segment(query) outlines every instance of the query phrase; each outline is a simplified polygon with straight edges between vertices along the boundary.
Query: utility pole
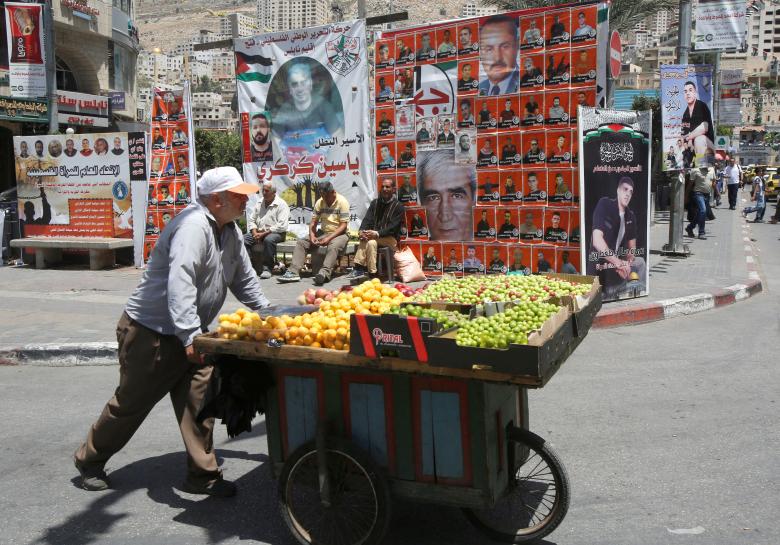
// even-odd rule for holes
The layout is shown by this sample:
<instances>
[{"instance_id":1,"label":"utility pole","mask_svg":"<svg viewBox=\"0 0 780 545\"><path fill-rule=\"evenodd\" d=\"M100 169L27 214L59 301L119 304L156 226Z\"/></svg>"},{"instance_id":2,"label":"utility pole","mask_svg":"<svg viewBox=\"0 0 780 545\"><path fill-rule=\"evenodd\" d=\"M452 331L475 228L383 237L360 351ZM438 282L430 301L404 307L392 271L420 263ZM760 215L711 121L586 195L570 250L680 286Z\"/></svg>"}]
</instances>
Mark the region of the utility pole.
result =
<instances>
[{"instance_id":1,"label":"utility pole","mask_svg":"<svg viewBox=\"0 0 780 545\"><path fill-rule=\"evenodd\" d=\"M59 133L57 93L56 80L56 60L54 36L53 0L48 0L42 6L44 13L44 28L45 60L46 78L47 96L49 119L49 125L48 134L55 134Z\"/></svg>"},{"instance_id":2,"label":"utility pole","mask_svg":"<svg viewBox=\"0 0 780 545\"><path fill-rule=\"evenodd\" d=\"M683 242L684 200L685 174L683 169L678 172L677 180L672 182L671 205L668 243L662 247L662 254L688 257L690 250ZM682 65L688 64L691 39L691 0L680 0L679 7L678 41L677 54L677 64Z\"/></svg>"}]
</instances>

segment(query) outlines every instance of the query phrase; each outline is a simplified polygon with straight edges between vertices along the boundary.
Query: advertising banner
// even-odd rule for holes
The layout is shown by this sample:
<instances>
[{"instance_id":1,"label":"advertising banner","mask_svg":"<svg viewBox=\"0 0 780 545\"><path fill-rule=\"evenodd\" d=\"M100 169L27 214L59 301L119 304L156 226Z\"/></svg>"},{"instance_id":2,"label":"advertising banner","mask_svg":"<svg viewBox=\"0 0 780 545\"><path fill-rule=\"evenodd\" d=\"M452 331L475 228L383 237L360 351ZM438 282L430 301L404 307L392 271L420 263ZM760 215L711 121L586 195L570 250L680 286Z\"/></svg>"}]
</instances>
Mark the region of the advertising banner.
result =
<instances>
[{"instance_id":1,"label":"advertising banner","mask_svg":"<svg viewBox=\"0 0 780 545\"><path fill-rule=\"evenodd\" d=\"M350 228L357 229L371 199L377 196L373 176L372 143L369 130L365 21L347 21L331 25L235 39L236 78L243 145L243 176L250 183L274 182L279 196L288 202L291 211L290 230L301 236L306 233L317 194L315 189L320 181L329 181L350 203ZM258 197L253 195L250 208Z\"/></svg>"},{"instance_id":2,"label":"advertising banner","mask_svg":"<svg viewBox=\"0 0 780 545\"><path fill-rule=\"evenodd\" d=\"M715 137L715 130L712 113L712 67L708 65L665 65L660 67L661 87L662 135L664 161L662 170L667 171L714 165L715 157L714 141Z\"/></svg>"},{"instance_id":3,"label":"advertising banner","mask_svg":"<svg viewBox=\"0 0 780 545\"><path fill-rule=\"evenodd\" d=\"M608 32L607 4L585 3L571 6L545 7L384 32L376 39L374 123L377 162L376 183L389 179L396 183L399 199L407 206L405 238L422 263L441 249L445 266L437 271L473 274L497 274L511 272L579 272L580 241L577 120L577 106L597 106L605 78Z\"/></svg>"},{"instance_id":4,"label":"advertising banner","mask_svg":"<svg viewBox=\"0 0 780 545\"><path fill-rule=\"evenodd\" d=\"M696 10L695 17L694 46L696 50L726 49L741 49L746 43L746 0L699 0Z\"/></svg>"},{"instance_id":5,"label":"advertising banner","mask_svg":"<svg viewBox=\"0 0 780 545\"><path fill-rule=\"evenodd\" d=\"M136 252L136 263L140 265L146 262L161 232L171 219L188 206L196 196L195 187L196 179L192 121L189 83L185 82L184 88L176 91L154 89L150 133L148 182L146 196L146 212L144 220L143 237L144 242L142 252Z\"/></svg>"},{"instance_id":6,"label":"advertising banner","mask_svg":"<svg viewBox=\"0 0 780 545\"><path fill-rule=\"evenodd\" d=\"M5 14L11 96L22 98L36 98L46 96L46 76L44 60L43 21L43 5L35 4L5 2Z\"/></svg>"},{"instance_id":7,"label":"advertising banner","mask_svg":"<svg viewBox=\"0 0 780 545\"><path fill-rule=\"evenodd\" d=\"M580 122L579 135L582 154L580 165L580 191L582 202L580 221L585 234L582 240L581 265L588 275L597 275L603 288L604 301L609 301L644 296L649 293L649 247L651 126L651 112L620 111L582 107L579 111Z\"/></svg>"},{"instance_id":8,"label":"advertising banner","mask_svg":"<svg viewBox=\"0 0 780 545\"><path fill-rule=\"evenodd\" d=\"M24 136L14 137L15 164L20 223L24 237L36 235L132 238L131 171L128 133L92 133L88 134Z\"/></svg>"},{"instance_id":9,"label":"advertising banner","mask_svg":"<svg viewBox=\"0 0 780 545\"><path fill-rule=\"evenodd\" d=\"M742 116L740 111L741 105L741 92L743 77L743 70L720 70L720 78L718 116L718 123L723 125L738 126L742 124Z\"/></svg>"},{"instance_id":10,"label":"advertising banner","mask_svg":"<svg viewBox=\"0 0 780 545\"><path fill-rule=\"evenodd\" d=\"M108 127L109 123L109 97L57 90L58 112L58 120L60 124L85 126Z\"/></svg>"},{"instance_id":11,"label":"advertising banner","mask_svg":"<svg viewBox=\"0 0 780 545\"><path fill-rule=\"evenodd\" d=\"M44 100L22 99L0 96L0 120L6 120L20 122L48 123L48 103Z\"/></svg>"}]
</instances>

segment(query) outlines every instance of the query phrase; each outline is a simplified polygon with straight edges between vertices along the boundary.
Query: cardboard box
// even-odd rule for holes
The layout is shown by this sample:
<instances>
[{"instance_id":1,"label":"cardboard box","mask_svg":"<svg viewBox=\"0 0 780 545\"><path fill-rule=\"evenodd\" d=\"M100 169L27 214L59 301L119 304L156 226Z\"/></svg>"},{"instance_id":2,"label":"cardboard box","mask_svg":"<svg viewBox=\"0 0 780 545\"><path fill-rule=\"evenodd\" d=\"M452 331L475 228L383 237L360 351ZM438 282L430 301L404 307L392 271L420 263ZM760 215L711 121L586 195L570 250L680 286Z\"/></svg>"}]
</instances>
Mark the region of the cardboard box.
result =
<instances>
[{"instance_id":1,"label":"cardboard box","mask_svg":"<svg viewBox=\"0 0 780 545\"><path fill-rule=\"evenodd\" d=\"M555 372L560 365L568 357L573 337L572 315L568 307L562 306L559 311L548 319L540 330L529 334L527 345L511 344L505 349L482 348L456 345L457 327L428 337L431 358L428 365L434 366L465 369L481 369L514 375L535 377L542 386Z\"/></svg>"},{"instance_id":2,"label":"cardboard box","mask_svg":"<svg viewBox=\"0 0 780 545\"><path fill-rule=\"evenodd\" d=\"M437 332L442 328L434 319L402 316L391 314L380 315L360 314L352 314L350 318L350 353L356 355L372 358L391 357L414 360L424 363L428 361L430 352L427 341L432 334Z\"/></svg>"},{"instance_id":3,"label":"cardboard box","mask_svg":"<svg viewBox=\"0 0 780 545\"><path fill-rule=\"evenodd\" d=\"M588 284L591 286L589 291L583 295L573 296L566 296L554 299L560 300L560 304L567 306L573 314L572 324L574 337L584 338L591 326L596 315L602 307L602 292L598 277L594 276L577 275L561 273L550 273L545 276L569 281L574 284Z\"/></svg>"}]
</instances>

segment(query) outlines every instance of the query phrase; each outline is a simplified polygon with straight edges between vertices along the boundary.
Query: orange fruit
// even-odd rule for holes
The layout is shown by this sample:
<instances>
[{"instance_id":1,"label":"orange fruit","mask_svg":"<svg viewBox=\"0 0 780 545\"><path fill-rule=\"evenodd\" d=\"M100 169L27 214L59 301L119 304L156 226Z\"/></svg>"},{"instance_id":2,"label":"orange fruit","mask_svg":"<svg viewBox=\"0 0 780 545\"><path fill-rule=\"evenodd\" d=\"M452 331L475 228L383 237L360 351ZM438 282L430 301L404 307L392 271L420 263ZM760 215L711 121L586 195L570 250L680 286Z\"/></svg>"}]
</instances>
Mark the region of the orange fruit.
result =
<instances>
[{"instance_id":1,"label":"orange fruit","mask_svg":"<svg viewBox=\"0 0 780 545\"><path fill-rule=\"evenodd\" d=\"M333 343L333 347L334 349L339 350L343 349L343 347L344 345L342 341L337 339Z\"/></svg>"},{"instance_id":2,"label":"orange fruit","mask_svg":"<svg viewBox=\"0 0 780 545\"><path fill-rule=\"evenodd\" d=\"M310 347L315 348L320 348L322 347L320 343L316 341L313 341L310 345Z\"/></svg>"}]
</instances>

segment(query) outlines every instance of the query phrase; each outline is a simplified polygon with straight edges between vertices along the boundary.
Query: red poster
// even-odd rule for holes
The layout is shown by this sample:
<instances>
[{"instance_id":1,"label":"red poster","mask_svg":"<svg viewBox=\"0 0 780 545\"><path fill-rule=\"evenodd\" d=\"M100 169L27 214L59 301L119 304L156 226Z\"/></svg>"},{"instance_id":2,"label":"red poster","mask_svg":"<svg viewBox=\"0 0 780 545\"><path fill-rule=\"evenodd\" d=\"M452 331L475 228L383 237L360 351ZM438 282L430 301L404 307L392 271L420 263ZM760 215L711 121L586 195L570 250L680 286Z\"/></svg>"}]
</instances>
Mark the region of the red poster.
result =
<instances>
[{"instance_id":1,"label":"red poster","mask_svg":"<svg viewBox=\"0 0 780 545\"><path fill-rule=\"evenodd\" d=\"M508 272L520 272L526 274L531 274L532 258L532 248L525 246L513 245L508 248L509 259L508 262Z\"/></svg>"},{"instance_id":2,"label":"red poster","mask_svg":"<svg viewBox=\"0 0 780 545\"><path fill-rule=\"evenodd\" d=\"M568 48L570 39L571 24L570 13L568 9L549 11L545 13L545 27L547 34L547 49Z\"/></svg>"},{"instance_id":3,"label":"red poster","mask_svg":"<svg viewBox=\"0 0 780 545\"><path fill-rule=\"evenodd\" d=\"M463 272L464 249L462 243L443 243L442 247L443 265L443 273L453 274L457 276L461 276Z\"/></svg>"},{"instance_id":4,"label":"red poster","mask_svg":"<svg viewBox=\"0 0 780 545\"><path fill-rule=\"evenodd\" d=\"M459 61L458 72L457 92L461 95L469 95L476 94L478 89L478 60L472 59Z\"/></svg>"},{"instance_id":5,"label":"red poster","mask_svg":"<svg viewBox=\"0 0 780 545\"><path fill-rule=\"evenodd\" d=\"M499 172L500 182L500 199L501 203L521 203L523 195L522 188L522 175L520 171L503 170Z\"/></svg>"},{"instance_id":6,"label":"red poster","mask_svg":"<svg viewBox=\"0 0 780 545\"><path fill-rule=\"evenodd\" d=\"M396 46L395 50L396 58L396 66L400 66L408 64L414 64L415 56L414 52L415 48L415 38L414 34L408 34L406 35L396 36L395 40Z\"/></svg>"},{"instance_id":7,"label":"red poster","mask_svg":"<svg viewBox=\"0 0 780 545\"><path fill-rule=\"evenodd\" d=\"M520 96L520 104L522 119L521 123L523 127L543 127L545 122L545 116L546 112L545 105L545 95L541 92L533 92L529 94L524 94Z\"/></svg>"},{"instance_id":8,"label":"red poster","mask_svg":"<svg viewBox=\"0 0 780 545\"><path fill-rule=\"evenodd\" d=\"M549 91L545 94L546 109L544 110L545 116L545 124L548 126L563 126L568 127L570 119L570 97L568 89Z\"/></svg>"},{"instance_id":9,"label":"red poster","mask_svg":"<svg viewBox=\"0 0 780 545\"><path fill-rule=\"evenodd\" d=\"M519 239L519 209L515 206L496 207L497 240L501 242L517 242Z\"/></svg>"},{"instance_id":10,"label":"red poster","mask_svg":"<svg viewBox=\"0 0 780 545\"><path fill-rule=\"evenodd\" d=\"M495 240L496 234L496 226L495 209L492 207L477 207L474 211L474 240L489 241Z\"/></svg>"},{"instance_id":11,"label":"red poster","mask_svg":"<svg viewBox=\"0 0 780 545\"><path fill-rule=\"evenodd\" d=\"M498 99L499 108L498 117L498 129L503 130L516 130L520 125L520 117L519 113L520 109L518 96L509 96Z\"/></svg>"},{"instance_id":12,"label":"red poster","mask_svg":"<svg viewBox=\"0 0 780 545\"><path fill-rule=\"evenodd\" d=\"M392 141L388 142L382 142L377 144L377 171L395 171L397 163L396 160L396 143Z\"/></svg>"},{"instance_id":13,"label":"red poster","mask_svg":"<svg viewBox=\"0 0 780 545\"><path fill-rule=\"evenodd\" d=\"M544 232L544 208L538 208L521 207L519 211L520 224L518 228L519 232L520 241L524 243L537 243L542 241Z\"/></svg>"},{"instance_id":14,"label":"red poster","mask_svg":"<svg viewBox=\"0 0 780 545\"><path fill-rule=\"evenodd\" d=\"M498 165L498 158L496 153L497 143L497 136L489 134L484 135L480 134L477 138L478 153L477 156L477 169L495 169Z\"/></svg>"},{"instance_id":15,"label":"red poster","mask_svg":"<svg viewBox=\"0 0 780 545\"><path fill-rule=\"evenodd\" d=\"M556 165L569 165L571 162L571 139L572 133L568 128L564 130L551 130L547 132L547 161L551 166Z\"/></svg>"},{"instance_id":16,"label":"red poster","mask_svg":"<svg viewBox=\"0 0 780 545\"><path fill-rule=\"evenodd\" d=\"M571 205L573 200L573 185L572 176L575 171L565 168L559 169L550 169L548 172L549 184L548 203L554 205Z\"/></svg>"},{"instance_id":17,"label":"red poster","mask_svg":"<svg viewBox=\"0 0 780 545\"><path fill-rule=\"evenodd\" d=\"M421 264L424 272L428 275L436 276L442 274L443 265L442 262L442 247L440 242L423 242L421 245L422 259Z\"/></svg>"},{"instance_id":18,"label":"red poster","mask_svg":"<svg viewBox=\"0 0 780 545\"><path fill-rule=\"evenodd\" d=\"M545 26L543 13L538 15L526 16L520 18L520 50L525 54L544 50L545 40Z\"/></svg>"},{"instance_id":19,"label":"red poster","mask_svg":"<svg viewBox=\"0 0 780 545\"><path fill-rule=\"evenodd\" d=\"M377 40L375 47L375 67L377 71L380 71L388 69L392 69L395 63L395 43L391 40Z\"/></svg>"},{"instance_id":20,"label":"red poster","mask_svg":"<svg viewBox=\"0 0 780 545\"><path fill-rule=\"evenodd\" d=\"M596 43L597 11L598 5L588 5L590 6L576 7L572 8L571 17L571 46Z\"/></svg>"},{"instance_id":21,"label":"red poster","mask_svg":"<svg viewBox=\"0 0 780 545\"><path fill-rule=\"evenodd\" d=\"M572 49L571 54L572 69L571 72L571 82L572 86L591 86L596 82L597 62L597 47L589 47L581 49Z\"/></svg>"},{"instance_id":22,"label":"red poster","mask_svg":"<svg viewBox=\"0 0 780 545\"><path fill-rule=\"evenodd\" d=\"M436 30L437 60L454 59L457 55L456 35L457 29L453 26L451 27L443 27Z\"/></svg>"},{"instance_id":23,"label":"red poster","mask_svg":"<svg viewBox=\"0 0 780 545\"><path fill-rule=\"evenodd\" d=\"M407 207L405 210L405 234L408 239L428 239L428 231L426 211L424 208L419 208ZM402 235L404 231L402 227Z\"/></svg>"},{"instance_id":24,"label":"red poster","mask_svg":"<svg viewBox=\"0 0 780 545\"><path fill-rule=\"evenodd\" d=\"M476 56L479 52L479 39L477 21L469 21L461 23L457 26L458 34L458 55L460 59L468 56Z\"/></svg>"},{"instance_id":25,"label":"red poster","mask_svg":"<svg viewBox=\"0 0 780 545\"><path fill-rule=\"evenodd\" d=\"M522 162L522 157L520 153L521 143L520 133L506 133L498 135L498 141L500 149L499 160L499 165L503 167L520 166Z\"/></svg>"},{"instance_id":26,"label":"red poster","mask_svg":"<svg viewBox=\"0 0 780 545\"><path fill-rule=\"evenodd\" d=\"M465 273L485 273L485 258L484 245L476 242L465 244L463 267Z\"/></svg>"},{"instance_id":27,"label":"red poster","mask_svg":"<svg viewBox=\"0 0 780 545\"><path fill-rule=\"evenodd\" d=\"M478 171L477 176L477 205L494 205L498 203L500 198L499 179L499 173L487 170L488 171Z\"/></svg>"},{"instance_id":28,"label":"red poster","mask_svg":"<svg viewBox=\"0 0 780 545\"><path fill-rule=\"evenodd\" d=\"M565 208L547 208L545 212L545 225L544 242L558 245L565 245L568 243L569 213L569 209Z\"/></svg>"},{"instance_id":29,"label":"red poster","mask_svg":"<svg viewBox=\"0 0 780 545\"><path fill-rule=\"evenodd\" d=\"M375 122L376 122L375 132L377 139L381 140L386 139L391 139L395 137L395 128L393 120L394 116L394 111L392 107L390 108L382 108L376 110Z\"/></svg>"},{"instance_id":30,"label":"red poster","mask_svg":"<svg viewBox=\"0 0 780 545\"><path fill-rule=\"evenodd\" d=\"M552 246L538 246L532 250L535 254L534 267L534 272L538 273L555 272L556 262L556 248Z\"/></svg>"},{"instance_id":31,"label":"red poster","mask_svg":"<svg viewBox=\"0 0 780 545\"><path fill-rule=\"evenodd\" d=\"M523 204L526 206L545 206L547 198L547 171L543 168L533 170L525 170L522 172L523 176Z\"/></svg>"},{"instance_id":32,"label":"red poster","mask_svg":"<svg viewBox=\"0 0 780 545\"><path fill-rule=\"evenodd\" d=\"M580 249L572 247L560 247L556 249L556 271L560 273L569 274L580 274L579 270L580 266Z\"/></svg>"},{"instance_id":33,"label":"red poster","mask_svg":"<svg viewBox=\"0 0 780 545\"><path fill-rule=\"evenodd\" d=\"M486 274L504 274L507 272L508 248L506 245L496 244L488 244L485 248L486 262Z\"/></svg>"},{"instance_id":34,"label":"red poster","mask_svg":"<svg viewBox=\"0 0 780 545\"><path fill-rule=\"evenodd\" d=\"M561 87L568 87L571 75L571 57L568 49L563 49L559 51L551 51L546 54L545 85L547 89Z\"/></svg>"},{"instance_id":35,"label":"red poster","mask_svg":"<svg viewBox=\"0 0 780 545\"><path fill-rule=\"evenodd\" d=\"M397 179L398 181L398 200L408 206L410 203L417 204L417 197L416 174L404 172L398 175Z\"/></svg>"},{"instance_id":36,"label":"red poster","mask_svg":"<svg viewBox=\"0 0 780 545\"><path fill-rule=\"evenodd\" d=\"M494 98L486 98L480 97L475 100L478 110L476 116L477 127L481 133L481 131L494 131L497 127L497 100Z\"/></svg>"}]
</instances>

